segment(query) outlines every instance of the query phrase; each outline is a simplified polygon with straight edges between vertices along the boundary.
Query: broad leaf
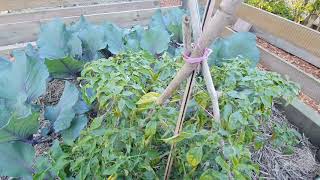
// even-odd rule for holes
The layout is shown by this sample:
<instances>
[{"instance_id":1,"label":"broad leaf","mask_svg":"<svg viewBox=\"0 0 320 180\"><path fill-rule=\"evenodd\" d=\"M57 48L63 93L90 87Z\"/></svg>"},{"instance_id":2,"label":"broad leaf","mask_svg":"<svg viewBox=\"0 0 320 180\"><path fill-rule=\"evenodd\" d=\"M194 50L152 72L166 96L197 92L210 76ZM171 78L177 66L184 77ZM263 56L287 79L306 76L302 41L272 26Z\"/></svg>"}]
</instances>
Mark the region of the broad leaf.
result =
<instances>
[{"instance_id":1,"label":"broad leaf","mask_svg":"<svg viewBox=\"0 0 320 180\"><path fill-rule=\"evenodd\" d=\"M182 18L184 14L184 12L182 9L178 8L175 8L168 11L164 11L163 16L163 21L167 29L172 35L172 39L176 41L181 43L183 39L182 38Z\"/></svg>"},{"instance_id":2,"label":"broad leaf","mask_svg":"<svg viewBox=\"0 0 320 180\"><path fill-rule=\"evenodd\" d=\"M68 37L65 24L60 19L56 19L54 20L49 22L49 23L42 25L37 43L37 44L39 48L40 57L44 59L47 58L52 59L56 59L65 57L67 55L67 51L66 44Z\"/></svg>"},{"instance_id":3,"label":"broad leaf","mask_svg":"<svg viewBox=\"0 0 320 180\"><path fill-rule=\"evenodd\" d=\"M8 125L1 129L0 130L0 143L11 141L21 140L25 140L30 137L34 134L38 132L37 131L39 127L39 122L38 117L39 119L39 113L35 112L25 118L20 119L13 115Z\"/></svg>"},{"instance_id":4,"label":"broad leaf","mask_svg":"<svg viewBox=\"0 0 320 180\"><path fill-rule=\"evenodd\" d=\"M45 60L45 64L47 65L48 70L50 74L53 78L59 78L76 77L78 72L80 72L82 69L85 62L76 60L73 58L69 56L68 57L64 57L66 58L52 60L48 59Z\"/></svg>"},{"instance_id":5,"label":"broad leaf","mask_svg":"<svg viewBox=\"0 0 320 180\"><path fill-rule=\"evenodd\" d=\"M160 10L161 9L157 10L154 14L151 19L151 21L149 25L149 27L154 28L159 28L165 30L166 30L166 26L163 19L162 11Z\"/></svg>"},{"instance_id":6,"label":"broad leaf","mask_svg":"<svg viewBox=\"0 0 320 180\"><path fill-rule=\"evenodd\" d=\"M196 167L201 161L203 154L202 147L193 147L195 148L191 148L187 153L186 157L188 162L192 167Z\"/></svg>"},{"instance_id":7,"label":"broad leaf","mask_svg":"<svg viewBox=\"0 0 320 180\"><path fill-rule=\"evenodd\" d=\"M1 108L0 115L0 128L6 126L9 122L13 112L12 111L10 107L6 101L7 100L1 99L0 100L0 110Z\"/></svg>"},{"instance_id":8,"label":"broad leaf","mask_svg":"<svg viewBox=\"0 0 320 180\"><path fill-rule=\"evenodd\" d=\"M79 20L78 21L73 23L69 26L67 28L68 31L72 33L75 33L80 32L80 31L85 29L89 26L91 26L91 25L86 19L83 15L81 15Z\"/></svg>"},{"instance_id":9,"label":"broad leaf","mask_svg":"<svg viewBox=\"0 0 320 180\"><path fill-rule=\"evenodd\" d=\"M32 176L33 172L32 166L35 153L34 149L32 145L21 143L23 142L16 142L12 143L8 142L6 143L0 143L0 176L21 177L28 177Z\"/></svg>"},{"instance_id":10,"label":"broad leaf","mask_svg":"<svg viewBox=\"0 0 320 180\"><path fill-rule=\"evenodd\" d=\"M179 133L181 134L175 135L173 136L165 139L161 139L166 143L171 144L174 144L182 141L186 139L192 138L194 135L190 133L184 132Z\"/></svg>"},{"instance_id":11,"label":"broad leaf","mask_svg":"<svg viewBox=\"0 0 320 180\"><path fill-rule=\"evenodd\" d=\"M124 39L124 34L122 29L115 25L111 23L107 23L103 25L103 27L105 31L105 38L107 42L108 46L108 50L113 54L117 54L125 49L124 42L123 37Z\"/></svg>"},{"instance_id":12,"label":"broad leaf","mask_svg":"<svg viewBox=\"0 0 320 180\"><path fill-rule=\"evenodd\" d=\"M75 112L73 108L78 101L79 96L79 92L75 85L70 83L66 80L64 91L61 98L60 99L59 103L55 106L50 106L46 107L45 112L45 118L49 120L53 123L54 130L57 132L64 130L70 127L72 121L75 116Z\"/></svg>"},{"instance_id":13,"label":"broad leaf","mask_svg":"<svg viewBox=\"0 0 320 180\"><path fill-rule=\"evenodd\" d=\"M85 114L89 109L87 105L82 101L80 97L80 93L74 84L70 84L69 82L66 82L64 91L62 96L59 102L56 106L47 107L45 110L45 118L49 119L53 123L53 127L56 132L61 132L62 136L65 143L71 145L75 139L79 136L81 131L87 124L88 120Z\"/></svg>"},{"instance_id":14,"label":"broad leaf","mask_svg":"<svg viewBox=\"0 0 320 180\"><path fill-rule=\"evenodd\" d=\"M215 41L211 46L212 50L213 48L213 52L211 55L208 60L209 65L216 65L220 66L225 62L230 62L238 59L234 59L237 57L240 59L249 59L252 67L255 67L259 61L260 57L260 53L257 47L256 46L256 36L251 33L246 32L244 33L237 33L230 36L226 38L221 38Z\"/></svg>"},{"instance_id":15,"label":"broad leaf","mask_svg":"<svg viewBox=\"0 0 320 180\"><path fill-rule=\"evenodd\" d=\"M101 26L97 26L91 25L86 28L82 30L78 33L78 37L80 38L82 42L83 54L82 58L86 61L96 60L96 59L100 58L100 55L98 51L106 48L107 46L107 42L105 41L104 34L105 36L104 30Z\"/></svg>"},{"instance_id":16,"label":"broad leaf","mask_svg":"<svg viewBox=\"0 0 320 180\"><path fill-rule=\"evenodd\" d=\"M68 129L64 130L61 132L64 142L65 143L71 145L72 145L74 140L78 137L80 136L80 131L84 129L88 122L88 120L86 116L85 115L82 115L75 117L72 122L70 127Z\"/></svg>"},{"instance_id":17,"label":"broad leaf","mask_svg":"<svg viewBox=\"0 0 320 180\"><path fill-rule=\"evenodd\" d=\"M41 26L41 29L37 43L37 45L39 48L39 53L41 58L44 59L60 59L64 58L69 55L73 57L81 57L82 52L81 49L81 42L76 35L74 35L70 32L67 31L66 26L63 21L59 19L54 19L56 20L51 21L48 23Z\"/></svg>"},{"instance_id":18,"label":"broad leaf","mask_svg":"<svg viewBox=\"0 0 320 180\"><path fill-rule=\"evenodd\" d=\"M67 48L68 46L69 51L68 55L72 57L75 57L77 59L81 59L82 53L82 43L81 41L76 34L72 34L72 36L71 34L67 43Z\"/></svg>"},{"instance_id":19,"label":"broad leaf","mask_svg":"<svg viewBox=\"0 0 320 180\"><path fill-rule=\"evenodd\" d=\"M140 42L141 48L148 51L153 54L159 54L168 49L168 45L170 41L170 36L168 33L168 32L158 28L152 28L147 30L142 34L142 38Z\"/></svg>"},{"instance_id":20,"label":"broad leaf","mask_svg":"<svg viewBox=\"0 0 320 180\"><path fill-rule=\"evenodd\" d=\"M184 14L184 12L182 9L178 8L175 8L167 11L164 11L158 10L152 17L151 23L150 23L149 27L163 30L167 30L172 36L172 40L182 43L182 18Z\"/></svg>"},{"instance_id":21,"label":"broad leaf","mask_svg":"<svg viewBox=\"0 0 320 180\"><path fill-rule=\"evenodd\" d=\"M139 50L140 48L140 41L142 37L143 31L144 33L144 28L138 25L136 26L134 26L128 34L127 33L125 37L126 41L126 49L131 50Z\"/></svg>"},{"instance_id":22,"label":"broad leaf","mask_svg":"<svg viewBox=\"0 0 320 180\"><path fill-rule=\"evenodd\" d=\"M8 108L11 112L15 112L18 118L28 117L31 113L31 108L30 104L41 95L45 92L46 88L46 82L49 74L45 65L36 57L27 56L24 52L20 51L14 51L13 54L15 61L9 63L11 64L4 63L0 64L6 67L1 71L0 84L0 100L1 98L0 106L4 106ZM3 125L8 123L8 119L0 119L1 124Z\"/></svg>"},{"instance_id":23,"label":"broad leaf","mask_svg":"<svg viewBox=\"0 0 320 180\"><path fill-rule=\"evenodd\" d=\"M144 105L152 103L154 103L158 98L161 94L154 92L150 92L146 94L141 97L138 102L135 103L138 105Z\"/></svg>"}]
</instances>

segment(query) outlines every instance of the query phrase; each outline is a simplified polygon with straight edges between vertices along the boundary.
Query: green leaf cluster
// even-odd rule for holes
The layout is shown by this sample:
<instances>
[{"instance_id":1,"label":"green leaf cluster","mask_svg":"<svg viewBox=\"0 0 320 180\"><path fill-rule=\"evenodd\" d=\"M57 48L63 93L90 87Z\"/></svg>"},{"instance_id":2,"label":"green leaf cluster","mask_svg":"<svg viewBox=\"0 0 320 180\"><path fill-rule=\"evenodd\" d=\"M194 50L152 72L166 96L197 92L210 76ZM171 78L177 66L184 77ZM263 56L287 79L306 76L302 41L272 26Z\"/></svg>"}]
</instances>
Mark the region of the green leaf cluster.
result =
<instances>
[{"instance_id":1,"label":"green leaf cluster","mask_svg":"<svg viewBox=\"0 0 320 180\"><path fill-rule=\"evenodd\" d=\"M37 106L35 102L46 90L46 84L49 74L45 65L34 53L34 51L29 45L25 51L17 51L13 52L13 61L3 58L0 59L0 105L1 109L0 116L0 151L1 155L0 172L0 176L9 176L16 177L21 176L30 178L33 172L32 165L33 158L35 153L31 144L33 134L37 133L39 127L39 123L38 119L40 114Z\"/></svg>"},{"instance_id":2,"label":"green leaf cluster","mask_svg":"<svg viewBox=\"0 0 320 180\"><path fill-rule=\"evenodd\" d=\"M184 10L183 10L179 8L174 8L166 11L162 11L160 10L156 11L152 18L150 23L149 26L153 28L160 29L162 29L164 31L168 31L171 35L171 40L176 41L174 42L182 43L182 18L185 13Z\"/></svg>"},{"instance_id":3,"label":"green leaf cluster","mask_svg":"<svg viewBox=\"0 0 320 180\"><path fill-rule=\"evenodd\" d=\"M143 49L153 54L160 54L168 49L171 38L172 37L181 43L182 39L181 18L184 12L180 9L176 9L167 12L166 10L162 16L160 9L156 14L157 18L161 18L161 23L163 20L163 24L155 26L153 22L147 29L140 26L135 26L130 29L124 29L119 27L112 23L106 22L101 25L94 25L90 23L81 15L80 20L67 26L62 20L56 19L41 26L41 30L37 41L37 45L39 49L39 55L41 59L44 59L50 73L53 78L62 78L77 77L86 62L103 58L107 58L115 54L128 50L134 51Z\"/></svg>"},{"instance_id":4,"label":"green leaf cluster","mask_svg":"<svg viewBox=\"0 0 320 180\"><path fill-rule=\"evenodd\" d=\"M71 177L78 179L106 178L147 179L162 179L171 145L175 142L174 162L172 178L177 179L226 179L230 177L237 179L249 179L259 174L259 167L251 159L251 150L268 141L273 141L275 146L284 147L276 142L283 141L288 145L294 146L297 142L297 132L289 131L275 124L274 132L278 137L274 139L261 139L261 131L258 126L265 124L270 116L273 102L280 98L291 99L297 95L298 89L296 85L283 79L276 73L266 72L250 67L250 61L240 60L234 60L219 67L215 66L211 68L218 89L224 92L219 104L222 111L222 125L216 123L209 111L209 95L203 90L205 86L202 79L198 77L194 96L191 100L181 134L177 135L173 134L179 109L178 103L175 96L162 107L157 106L154 102L159 92L166 86L174 72L168 75L165 69L171 67L173 72L179 67L174 60L165 55L158 60L144 51L139 52L126 52L108 59L103 59L86 64L80 79L84 98L86 102L97 106L97 116L86 130L82 131L79 139L72 145L60 144L62 163L59 168L51 167L40 173L58 174L60 178ZM57 162L52 155L51 161Z\"/></svg>"},{"instance_id":5,"label":"green leaf cluster","mask_svg":"<svg viewBox=\"0 0 320 180\"><path fill-rule=\"evenodd\" d=\"M299 23L304 22L304 23L308 23L307 21L309 20L310 16L314 15L319 16L320 14L320 1L318 0L311 1L299 0L292 0L288 1L282 0L246 0L245 2L249 4L262 9L280 16L285 18Z\"/></svg>"},{"instance_id":6,"label":"green leaf cluster","mask_svg":"<svg viewBox=\"0 0 320 180\"><path fill-rule=\"evenodd\" d=\"M66 144L72 144L75 139L80 135L80 131L87 125L88 120L85 113L89 111L89 109L86 104L82 101L80 93L75 85L70 83L66 80L64 90L61 98L58 104L54 106L46 106L44 115L46 119L50 121L53 126L54 131L62 134L63 139Z\"/></svg>"}]
</instances>

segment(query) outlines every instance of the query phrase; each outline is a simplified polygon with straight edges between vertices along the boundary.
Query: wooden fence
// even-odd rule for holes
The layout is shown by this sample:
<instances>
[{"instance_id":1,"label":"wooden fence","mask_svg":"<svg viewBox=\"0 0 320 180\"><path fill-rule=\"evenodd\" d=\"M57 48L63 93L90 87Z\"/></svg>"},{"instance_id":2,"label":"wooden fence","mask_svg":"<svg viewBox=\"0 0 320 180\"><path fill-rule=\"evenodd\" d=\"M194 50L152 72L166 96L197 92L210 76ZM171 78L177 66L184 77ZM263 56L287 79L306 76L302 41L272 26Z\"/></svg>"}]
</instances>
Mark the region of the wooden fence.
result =
<instances>
[{"instance_id":1,"label":"wooden fence","mask_svg":"<svg viewBox=\"0 0 320 180\"><path fill-rule=\"evenodd\" d=\"M137 24L146 24L157 9L159 9L159 1L138 1L136 2L126 2L110 4L104 4L88 6L83 6L42 10L35 11L24 13L12 14L8 14L0 16L0 46L8 45L16 43L23 43L35 40L40 29L40 25L58 17L68 23L77 20L82 15L92 22L97 23L101 23L105 21L112 21L123 27L131 26Z\"/></svg>"}]
</instances>

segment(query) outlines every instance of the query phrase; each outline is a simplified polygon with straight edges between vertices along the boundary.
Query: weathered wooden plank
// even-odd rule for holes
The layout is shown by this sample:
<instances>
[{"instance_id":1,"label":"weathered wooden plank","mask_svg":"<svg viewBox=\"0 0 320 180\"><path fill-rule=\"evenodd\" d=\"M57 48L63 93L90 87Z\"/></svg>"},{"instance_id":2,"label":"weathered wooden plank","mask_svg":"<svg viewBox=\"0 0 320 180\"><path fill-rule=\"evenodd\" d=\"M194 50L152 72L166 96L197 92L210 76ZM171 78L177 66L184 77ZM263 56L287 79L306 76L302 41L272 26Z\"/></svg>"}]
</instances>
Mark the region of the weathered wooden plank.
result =
<instances>
[{"instance_id":1,"label":"weathered wooden plank","mask_svg":"<svg viewBox=\"0 0 320 180\"><path fill-rule=\"evenodd\" d=\"M103 22L107 20L111 21L117 24L122 27L130 26L139 24L140 25L147 25L155 11L159 9L159 8L152 8L150 9L139 10L111 13L107 13L88 15L86 17L90 22L95 23L99 23ZM19 43L20 42L15 42L9 45L6 45L0 46L0 55L3 56L7 56L14 50L21 49L25 47L28 43L29 42L34 45L35 45L34 39L35 41L36 39L37 33L39 30L39 26L40 22L37 22L39 23L29 25L33 28L33 31L36 33L32 34L24 33L19 37L16 38L18 38L33 39L31 40L26 40ZM73 21L78 19L78 17L68 17L64 19L66 23L67 22ZM168 10L176 7L168 7L166 8L161 8L163 10ZM27 28L23 28L23 29L18 32L20 32L26 29ZM0 43L2 34L0 33ZM29 29L31 27L25 26ZM28 32L31 32L32 30L28 30ZM0 30L1 32L1 24L0 26ZM24 24L26 23L21 23Z\"/></svg>"},{"instance_id":2,"label":"weathered wooden plank","mask_svg":"<svg viewBox=\"0 0 320 180\"><path fill-rule=\"evenodd\" d=\"M156 0L149 0L147 1L137 1L133 3L131 2L127 2L107 4L103 4L87 6L82 6L62 8L57 8L42 10L37 10L25 13L16 13L0 15L0 24L10 24L14 23L23 22L36 21L42 19L51 19L55 17L63 17L76 16L92 14L109 13L122 11L126 11L142 9L154 8L159 7L159 2Z\"/></svg>"},{"instance_id":3,"label":"weathered wooden plank","mask_svg":"<svg viewBox=\"0 0 320 180\"><path fill-rule=\"evenodd\" d=\"M33 8L44 8L61 7L79 5L89 5L101 3L108 3L117 1L115 0L1 0L0 3L0 11L9 10L17 10Z\"/></svg>"},{"instance_id":4,"label":"weathered wooden plank","mask_svg":"<svg viewBox=\"0 0 320 180\"><path fill-rule=\"evenodd\" d=\"M255 33L257 36L263 39L271 44L275 45L277 47L282 49L287 52L292 54L298 57L315 66L320 68L320 56L317 56L311 53L305 49L300 47L298 47L291 43L281 38L275 36L269 33L267 33L260 29L256 27L251 28L251 32Z\"/></svg>"},{"instance_id":5,"label":"weathered wooden plank","mask_svg":"<svg viewBox=\"0 0 320 180\"><path fill-rule=\"evenodd\" d=\"M5 57L7 57L7 59L10 55L12 51L16 50L20 50L26 47L28 43L29 44L32 44L30 45L35 46L36 44L36 42L25 42L27 43L22 43L11 45L4 46L0 46L0 56Z\"/></svg>"},{"instance_id":6,"label":"weathered wooden plank","mask_svg":"<svg viewBox=\"0 0 320 180\"><path fill-rule=\"evenodd\" d=\"M3 46L18 43L29 42L35 40L40 29L40 25L49 21L53 19L41 19L41 20L26 22L21 22L9 24L0 24L0 46ZM148 9L140 10L125 11L108 13L94 14L89 14L84 16L92 22L97 23L101 23L107 21L116 22L119 26L124 27L129 27L144 21L145 22L149 21L152 16L158 8L152 8ZM61 18L64 22L69 23L78 20L79 16L71 16L69 17L65 17ZM168 9L167 7L162 9Z\"/></svg>"},{"instance_id":7,"label":"weathered wooden plank","mask_svg":"<svg viewBox=\"0 0 320 180\"><path fill-rule=\"evenodd\" d=\"M263 29L263 31L271 34L277 37L285 40L289 42L298 47L305 49L315 55L320 57L320 32L316 31L312 29L302 25L273 14L254 7L246 4L242 4L237 13L237 16L249 22L259 29Z\"/></svg>"}]
</instances>

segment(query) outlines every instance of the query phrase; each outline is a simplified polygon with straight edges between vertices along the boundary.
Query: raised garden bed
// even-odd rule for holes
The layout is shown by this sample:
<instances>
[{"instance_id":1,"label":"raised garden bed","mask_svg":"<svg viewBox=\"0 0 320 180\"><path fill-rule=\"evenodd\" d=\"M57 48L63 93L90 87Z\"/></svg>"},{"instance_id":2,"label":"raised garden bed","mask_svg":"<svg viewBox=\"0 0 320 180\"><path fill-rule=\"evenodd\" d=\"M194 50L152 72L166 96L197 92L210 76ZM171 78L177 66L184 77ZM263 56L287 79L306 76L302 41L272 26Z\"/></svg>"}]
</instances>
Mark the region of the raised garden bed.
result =
<instances>
[{"instance_id":1,"label":"raised garden bed","mask_svg":"<svg viewBox=\"0 0 320 180\"><path fill-rule=\"evenodd\" d=\"M0 81L5 88L0 88L7 96L0 96L1 117L0 142L0 152L7 156L0 156L0 175L31 177L38 179L74 177L78 179L106 178L110 179L123 178L162 178L171 143L178 143L173 169L172 178L193 178L197 179L218 178L256 178L260 177L281 179L294 178L315 178L318 174L319 164L315 157L317 148L295 129L274 106L274 102L283 98L289 101L298 94L298 88L291 82L282 79L279 75L250 67L256 60L241 60L232 58L232 62L212 65L211 70L216 87L221 91L220 104L222 119L221 124L217 123L211 111L209 97L205 89L202 78L198 78L182 133L178 136L173 135L174 127L180 105L181 89L163 106L154 105L155 101L181 65L181 20L183 12L169 7L159 12L158 2L154 1L142 2L100 5L53 10L45 14L43 20L32 19L31 14L38 17L43 11L30 12L24 15L30 20L6 24L19 30L22 25L30 24L31 31L36 32L40 22L44 22L38 37L24 32L18 42L38 40L33 46L12 47L25 50L10 53L11 59L0 59L1 76ZM317 146L319 142L316 137L319 133L319 115L296 100L290 105L277 107L286 113L290 121L297 125L311 140ZM149 25L145 28L138 26L125 30L110 23L99 25L89 24L83 17L76 23L69 24L71 20L77 19L84 11L89 21L101 22L106 18L120 24L124 27L134 24ZM278 57L259 46L262 62L278 62ZM67 16L62 18L68 25L58 20L52 20L56 13L63 11ZM105 13L105 9L121 9L125 5L133 9ZM286 166L294 163L304 162L304 166ZM16 93L16 86L23 87L21 92ZM102 10L97 14L91 14L95 9ZM150 23L151 14L157 12ZM11 77L16 77L17 81L10 81ZM9 92L6 88L15 89ZM22 18L22 14L14 18ZM269 155L275 158L268 159ZM19 96L19 101L14 100ZM22 121L26 124L19 125ZM144 9L138 9L143 5Z\"/></svg>"}]
</instances>

